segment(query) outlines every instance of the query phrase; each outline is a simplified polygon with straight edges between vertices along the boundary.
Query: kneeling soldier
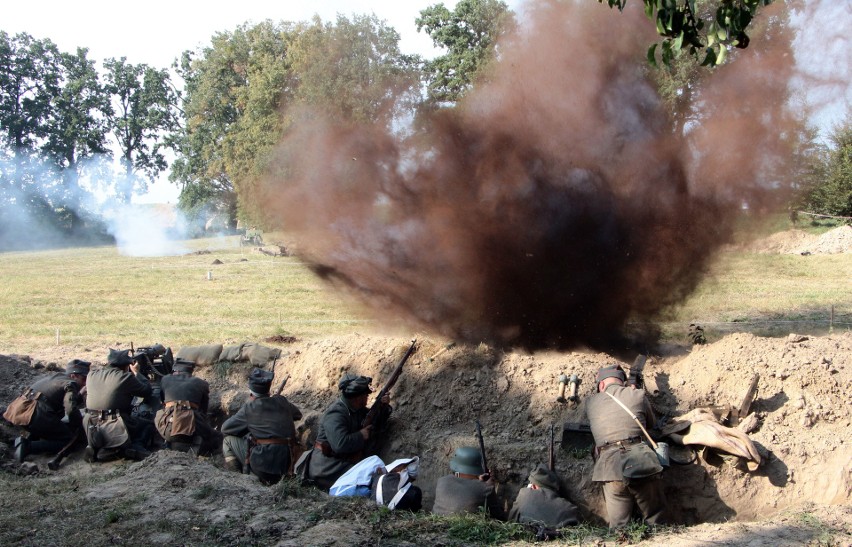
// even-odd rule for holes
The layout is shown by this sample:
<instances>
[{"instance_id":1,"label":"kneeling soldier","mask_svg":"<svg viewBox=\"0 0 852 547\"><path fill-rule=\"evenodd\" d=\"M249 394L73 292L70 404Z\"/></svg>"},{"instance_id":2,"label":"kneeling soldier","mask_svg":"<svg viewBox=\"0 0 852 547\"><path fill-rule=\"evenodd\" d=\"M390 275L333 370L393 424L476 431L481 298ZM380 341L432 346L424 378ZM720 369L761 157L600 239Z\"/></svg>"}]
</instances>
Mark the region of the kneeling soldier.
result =
<instances>
[{"instance_id":1,"label":"kneeling soldier","mask_svg":"<svg viewBox=\"0 0 852 547\"><path fill-rule=\"evenodd\" d=\"M375 451L378 439L387 427L387 423L392 411L387 394L381 402L375 424L363 425L370 409L367 407L369 395L372 391L370 377L346 373L341 378L338 385L341 396L327 408L321 419L314 447L309 456L307 478L320 488L328 491L335 482L356 463Z\"/></svg>"},{"instance_id":2,"label":"kneeling soldier","mask_svg":"<svg viewBox=\"0 0 852 547\"><path fill-rule=\"evenodd\" d=\"M295 447L296 439L295 421L302 419L302 412L282 395L269 396L274 373L254 368L249 378L250 397L237 413L223 423L221 429L225 436L223 444L223 452L226 468L235 471L249 471L257 476L266 484L273 484L279 481L290 469L292 458L291 450Z\"/></svg>"},{"instance_id":3,"label":"kneeling soldier","mask_svg":"<svg viewBox=\"0 0 852 547\"><path fill-rule=\"evenodd\" d=\"M87 410L83 420L88 442L85 459L90 462L111 460L123 456L130 459L141 460L149 455L148 447L154 432L153 422L132 415L132 404L134 397L147 398L151 396L152 390L150 383L140 371L140 365L134 364L128 350L115 350L111 349L107 365L89 374L87 384Z\"/></svg>"},{"instance_id":4,"label":"kneeling soldier","mask_svg":"<svg viewBox=\"0 0 852 547\"><path fill-rule=\"evenodd\" d=\"M579 524L577 507L559 495L560 489L558 476L545 465L539 464L529 475L527 487L520 490L509 514L509 520L525 524L534 524L541 525L548 529L554 530Z\"/></svg>"},{"instance_id":5,"label":"kneeling soldier","mask_svg":"<svg viewBox=\"0 0 852 547\"><path fill-rule=\"evenodd\" d=\"M81 432L82 418L80 411L84 405L82 391L86 384L90 363L76 359L68 363L65 372L57 372L39 379L18 398L26 406L25 400L33 401L30 417L14 416L7 411L9 421L22 427L27 434L15 438L15 459L20 463L30 454L57 453L70 443L77 433ZM13 403L9 410L13 410L19 406Z\"/></svg>"},{"instance_id":6,"label":"kneeling soldier","mask_svg":"<svg viewBox=\"0 0 852 547\"><path fill-rule=\"evenodd\" d=\"M196 455L209 455L221 446L223 435L209 425L207 416L209 401L209 384L205 380L192 376L195 362L178 358L173 365L173 374L161 378L161 394L164 404L163 408L157 412L155 421L158 431L166 442L168 448L184 452L192 450Z\"/></svg>"},{"instance_id":7,"label":"kneeling soldier","mask_svg":"<svg viewBox=\"0 0 852 547\"><path fill-rule=\"evenodd\" d=\"M435 499L433 509L433 513L441 515L456 515L466 513L476 513L485 508L490 516L499 520L505 520L506 514L501 499L497 492L497 484L493 477L482 466L482 459L480 449L472 447L459 447L450 461L450 468L454 473L439 478L436 485Z\"/></svg>"}]
</instances>

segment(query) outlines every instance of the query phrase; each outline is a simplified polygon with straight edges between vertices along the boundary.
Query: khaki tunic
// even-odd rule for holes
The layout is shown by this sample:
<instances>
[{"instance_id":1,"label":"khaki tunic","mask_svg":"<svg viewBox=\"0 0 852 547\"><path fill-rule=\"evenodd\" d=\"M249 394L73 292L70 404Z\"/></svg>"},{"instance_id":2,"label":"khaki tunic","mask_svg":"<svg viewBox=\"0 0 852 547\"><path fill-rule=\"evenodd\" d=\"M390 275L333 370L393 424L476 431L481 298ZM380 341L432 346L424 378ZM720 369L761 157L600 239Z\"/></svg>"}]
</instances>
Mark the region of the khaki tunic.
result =
<instances>
[{"instance_id":1,"label":"khaki tunic","mask_svg":"<svg viewBox=\"0 0 852 547\"><path fill-rule=\"evenodd\" d=\"M634 505L638 507L648 524L666 524L665 503L659 474L641 480L632 480L626 485L622 472L626 451L616 447L602 450L595 464L592 480L605 483L603 488L609 526L615 528L626 526L632 515ZM639 426L626 411L605 393L597 393L588 400L586 409L596 445L601 448L607 443L631 439L645 439L644 434ZM611 384L605 390L627 406L646 428L654 421L653 410L644 390Z\"/></svg>"},{"instance_id":2,"label":"khaki tunic","mask_svg":"<svg viewBox=\"0 0 852 547\"><path fill-rule=\"evenodd\" d=\"M152 387L146 378L140 374L134 374L113 366L107 366L89 373L87 380L87 410L92 411L116 411L124 421L131 444L145 448L149 441L154 429L153 422L132 416L132 402L135 396L146 399L152 395ZM91 445L93 441L90 435L89 427L92 423L92 415L88 413L83 421ZM114 444L110 439L106 439L105 447Z\"/></svg>"},{"instance_id":3,"label":"khaki tunic","mask_svg":"<svg viewBox=\"0 0 852 547\"><path fill-rule=\"evenodd\" d=\"M509 514L508 520L525 524L542 524L549 528L556 529L579 524L578 512L577 507L551 490L544 488L535 489L529 488L524 488L520 490Z\"/></svg>"},{"instance_id":4,"label":"khaki tunic","mask_svg":"<svg viewBox=\"0 0 852 547\"><path fill-rule=\"evenodd\" d=\"M496 483L492 480L485 482L475 479L464 478L453 475L447 475L438 479L436 486L435 499L432 512L439 515L456 515L466 513L477 513L484 507L490 516L499 520L505 520L506 514L497 491Z\"/></svg>"},{"instance_id":5,"label":"khaki tunic","mask_svg":"<svg viewBox=\"0 0 852 547\"><path fill-rule=\"evenodd\" d=\"M638 424L614 401L605 393L596 393L588 399L586 408L596 446L601 447L608 443L635 438L644 439L644 435ZM653 410L644 390L611 384L606 390L629 408L639 419L646 428L648 423L654 423ZM595 464L592 481L623 481L623 451L616 449L603 450Z\"/></svg>"},{"instance_id":6,"label":"khaki tunic","mask_svg":"<svg viewBox=\"0 0 852 547\"><path fill-rule=\"evenodd\" d=\"M341 395L326 411L321 418L316 440L317 444L327 443L334 455L324 455L321 449L313 447L308 470L308 477L320 488L328 491L334 482L362 458L369 455L373 450L376 439L384 429L391 410L390 405L383 405L370 440L366 441L359 431L370 408L354 409L350 407L345 397Z\"/></svg>"},{"instance_id":7,"label":"khaki tunic","mask_svg":"<svg viewBox=\"0 0 852 547\"><path fill-rule=\"evenodd\" d=\"M245 403L235 415L229 418L222 424L221 430L226 436L242 438L249 433L256 439L295 439L296 433L294 421L302 420L302 412L282 395L255 398ZM249 464L252 472L267 481L274 482L288 471L290 464L290 446L286 444L258 444L252 447ZM234 454L241 462L245 463L245 454Z\"/></svg>"},{"instance_id":8,"label":"khaki tunic","mask_svg":"<svg viewBox=\"0 0 852 547\"><path fill-rule=\"evenodd\" d=\"M194 404L198 408L191 410L194 415L195 429L193 434L201 437L205 443L203 453L213 449L212 445L221 443L222 435L210 426L207 414L209 403L209 384L204 380L181 372L177 372L162 378L160 382L162 399L166 403L184 401ZM175 411L175 406L162 408L157 412L155 423L160 434L167 441L173 440L171 433L172 427L170 418ZM173 439L177 441L191 442L192 438L187 439Z\"/></svg>"},{"instance_id":9,"label":"khaki tunic","mask_svg":"<svg viewBox=\"0 0 852 547\"><path fill-rule=\"evenodd\" d=\"M74 428L80 427L81 421L80 409L83 403L79 391L79 385L65 373L58 372L38 379L30 388L42 394L39 398L30 424L25 428L34 438L50 440L67 441L72 437ZM68 424L61 421L66 415L70 418Z\"/></svg>"}]
</instances>

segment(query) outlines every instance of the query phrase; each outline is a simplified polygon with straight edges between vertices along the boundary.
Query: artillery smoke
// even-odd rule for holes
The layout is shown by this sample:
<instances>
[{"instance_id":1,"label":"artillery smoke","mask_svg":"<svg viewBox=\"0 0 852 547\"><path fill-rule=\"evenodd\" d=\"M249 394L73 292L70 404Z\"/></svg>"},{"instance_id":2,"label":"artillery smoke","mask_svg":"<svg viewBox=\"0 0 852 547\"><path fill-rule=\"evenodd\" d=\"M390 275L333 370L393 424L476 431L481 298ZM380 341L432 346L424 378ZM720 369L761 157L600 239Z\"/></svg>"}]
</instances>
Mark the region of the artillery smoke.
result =
<instances>
[{"instance_id":1,"label":"artillery smoke","mask_svg":"<svg viewBox=\"0 0 852 547\"><path fill-rule=\"evenodd\" d=\"M779 185L780 162L790 154L782 138L791 120L785 106L790 61L777 62L790 44L756 41L732 63L716 70L702 100L702 120L677 135L649 77L643 54L655 37L641 34L651 26L637 8L620 14L594 2L540 2L529 8L519 32L498 45L499 63L456 109L444 109L422 117L410 136L372 126L336 124L315 112L305 113L281 147L279 157L289 176L269 181L264 199L268 212L297 239L301 255L321 277L356 294L383 319L463 341L529 349L589 347L617 352L650 340L654 323L695 289L715 251L730 240L732 224L746 204L752 212L763 207Z\"/></svg>"}]
</instances>

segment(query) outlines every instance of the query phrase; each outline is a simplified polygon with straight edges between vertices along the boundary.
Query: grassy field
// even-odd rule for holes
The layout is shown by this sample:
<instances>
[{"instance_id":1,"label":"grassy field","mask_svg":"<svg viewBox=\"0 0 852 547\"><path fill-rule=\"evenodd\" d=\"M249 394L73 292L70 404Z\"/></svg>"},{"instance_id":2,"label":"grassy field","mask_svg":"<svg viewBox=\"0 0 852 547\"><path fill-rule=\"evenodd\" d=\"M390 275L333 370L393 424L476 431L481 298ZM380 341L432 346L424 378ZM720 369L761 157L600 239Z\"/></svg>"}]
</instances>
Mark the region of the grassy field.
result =
<instances>
[{"instance_id":1,"label":"grassy field","mask_svg":"<svg viewBox=\"0 0 852 547\"><path fill-rule=\"evenodd\" d=\"M370 330L375 325L352 303L329 291L294 257L271 257L239 247L237 237L188 241L189 255L150 258L121 256L114 247L106 247L0 254L0 353L27 353L53 346L67 347L148 345L157 342L176 347L209 343L235 344L244 341L258 341L275 334L314 338ZM835 306L835 329L852 329L852 254L798 256L727 251L721 255L696 293L664 321L664 333L671 342L685 342L689 323L696 322L705 327L709 340L730 331L748 331L766 335L782 335L788 332L819 333L828 331L831 306Z\"/></svg>"},{"instance_id":2,"label":"grassy field","mask_svg":"<svg viewBox=\"0 0 852 547\"><path fill-rule=\"evenodd\" d=\"M56 343L58 328L60 343L81 346L111 344L127 346L132 340L139 346L159 342L177 347L205 343L237 343L248 340L254 341L277 334L305 337L332 335L364 326L364 320L353 305L347 305L337 296L326 291L318 280L294 257L271 257L239 247L237 237L187 241L200 254L150 258L121 256L114 247L85 248L54 251L0 254L0 347L5 352L24 352Z\"/></svg>"}]
</instances>

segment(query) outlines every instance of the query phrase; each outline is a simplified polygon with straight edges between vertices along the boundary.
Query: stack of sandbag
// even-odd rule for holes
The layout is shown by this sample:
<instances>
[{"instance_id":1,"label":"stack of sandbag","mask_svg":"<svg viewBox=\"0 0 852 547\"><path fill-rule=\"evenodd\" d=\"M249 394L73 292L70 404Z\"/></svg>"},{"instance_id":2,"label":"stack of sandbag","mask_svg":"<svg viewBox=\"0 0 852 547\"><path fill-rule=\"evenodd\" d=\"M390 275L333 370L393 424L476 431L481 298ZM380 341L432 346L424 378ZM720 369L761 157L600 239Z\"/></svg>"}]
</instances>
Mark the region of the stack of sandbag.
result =
<instances>
[{"instance_id":1,"label":"stack of sandbag","mask_svg":"<svg viewBox=\"0 0 852 547\"><path fill-rule=\"evenodd\" d=\"M262 367L267 365L271 361L279 358L281 354L281 350L277 348L273 348L250 342L244 342L244 343L232 346L227 346L222 350L218 360L221 362L249 362L255 366Z\"/></svg>"},{"instance_id":2,"label":"stack of sandbag","mask_svg":"<svg viewBox=\"0 0 852 547\"><path fill-rule=\"evenodd\" d=\"M192 346L183 347L179 350L176 357L194 362L198 366L212 365L220 360L220 355L223 349L223 344L216 344L212 345Z\"/></svg>"}]
</instances>

